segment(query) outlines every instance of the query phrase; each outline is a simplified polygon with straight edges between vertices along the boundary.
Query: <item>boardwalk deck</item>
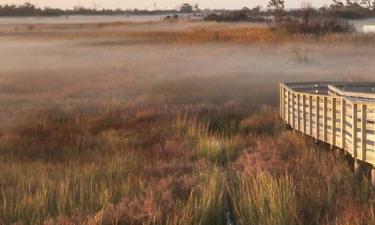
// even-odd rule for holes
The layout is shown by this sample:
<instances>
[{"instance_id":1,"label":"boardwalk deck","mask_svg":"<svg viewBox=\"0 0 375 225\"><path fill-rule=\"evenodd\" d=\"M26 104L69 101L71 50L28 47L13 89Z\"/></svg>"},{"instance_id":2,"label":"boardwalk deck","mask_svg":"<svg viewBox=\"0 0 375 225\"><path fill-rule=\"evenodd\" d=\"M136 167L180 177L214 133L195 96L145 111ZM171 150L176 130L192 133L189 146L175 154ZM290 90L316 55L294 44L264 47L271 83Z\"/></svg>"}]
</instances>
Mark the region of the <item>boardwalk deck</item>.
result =
<instances>
[{"instance_id":1,"label":"boardwalk deck","mask_svg":"<svg viewBox=\"0 0 375 225\"><path fill-rule=\"evenodd\" d=\"M290 83L280 84L280 117L295 130L312 137L317 140L324 142L334 147L340 148L344 150L353 157L355 164L362 162L371 166L372 170L373 185L375 186L375 83L353 83L331 82L307 82L305 83Z\"/></svg>"}]
</instances>

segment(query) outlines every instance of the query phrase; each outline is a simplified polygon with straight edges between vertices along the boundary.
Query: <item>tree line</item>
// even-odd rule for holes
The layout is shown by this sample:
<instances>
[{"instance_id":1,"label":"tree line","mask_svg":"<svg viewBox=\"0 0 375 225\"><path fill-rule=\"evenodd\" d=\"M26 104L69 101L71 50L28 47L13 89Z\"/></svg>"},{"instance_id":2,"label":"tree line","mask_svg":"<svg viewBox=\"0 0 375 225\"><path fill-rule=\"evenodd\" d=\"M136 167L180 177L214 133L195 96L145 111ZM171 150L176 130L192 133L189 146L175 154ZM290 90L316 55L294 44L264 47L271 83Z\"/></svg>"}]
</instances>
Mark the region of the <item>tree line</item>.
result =
<instances>
[{"instance_id":1,"label":"tree line","mask_svg":"<svg viewBox=\"0 0 375 225\"><path fill-rule=\"evenodd\" d=\"M291 15L295 15L299 13L308 11L309 14L318 14L326 16L334 16L338 18L353 19L360 19L370 17L375 17L375 0L347 0L343 1L339 0L333 0L330 5L318 8L313 8L311 3L308 1L303 1L300 9L289 10L288 12L285 12L285 0L269 0L268 6L269 10L273 13L286 13Z\"/></svg>"},{"instance_id":2,"label":"tree line","mask_svg":"<svg viewBox=\"0 0 375 225\"><path fill-rule=\"evenodd\" d=\"M90 8L81 6L77 6L72 9L64 9L48 7L42 8L28 2L21 5L10 4L0 5L0 16L52 16L75 15L131 15L141 15L164 14L187 13L191 13L198 10L198 5L193 6L189 4L182 4L179 9L163 10L157 10L135 9L128 9L126 10L118 8L119 9L104 9Z\"/></svg>"},{"instance_id":3,"label":"tree line","mask_svg":"<svg viewBox=\"0 0 375 225\"><path fill-rule=\"evenodd\" d=\"M375 17L375 0L333 0L332 4L326 7L322 7L317 9L312 7L307 1L304 1L300 9L289 10L285 10L285 0L269 0L267 10L263 10L261 6L258 6L252 9L245 7L240 10L220 10L224 16L220 17L216 15L211 16L212 19L226 21L234 21L238 19L245 20L261 20L268 15L275 15L282 14L297 15L301 13L316 14L334 16L339 18L358 19L369 17ZM77 6L72 9L62 9L49 7L41 8L28 2L21 5L10 4L0 5L0 16L51 16L74 15L125 15L164 14L191 13L200 11L198 5L182 4L179 9L163 10L119 9L100 9Z\"/></svg>"}]
</instances>

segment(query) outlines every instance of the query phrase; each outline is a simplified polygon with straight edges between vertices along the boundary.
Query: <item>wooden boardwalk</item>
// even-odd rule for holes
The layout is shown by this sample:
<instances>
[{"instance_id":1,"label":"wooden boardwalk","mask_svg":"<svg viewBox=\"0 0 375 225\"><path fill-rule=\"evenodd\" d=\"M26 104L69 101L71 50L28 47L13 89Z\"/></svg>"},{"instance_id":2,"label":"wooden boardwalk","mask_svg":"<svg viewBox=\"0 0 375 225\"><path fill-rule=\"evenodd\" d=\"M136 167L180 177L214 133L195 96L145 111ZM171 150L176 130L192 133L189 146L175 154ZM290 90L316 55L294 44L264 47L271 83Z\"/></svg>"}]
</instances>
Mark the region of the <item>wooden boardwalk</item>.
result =
<instances>
[{"instance_id":1,"label":"wooden boardwalk","mask_svg":"<svg viewBox=\"0 0 375 225\"><path fill-rule=\"evenodd\" d=\"M335 147L342 149L353 157L355 170L361 165L366 165L371 167L372 181L375 187L375 172L374 168L375 164L375 83L357 83L323 82L308 82L304 83L290 83L280 84L280 117L295 130Z\"/></svg>"}]
</instances>

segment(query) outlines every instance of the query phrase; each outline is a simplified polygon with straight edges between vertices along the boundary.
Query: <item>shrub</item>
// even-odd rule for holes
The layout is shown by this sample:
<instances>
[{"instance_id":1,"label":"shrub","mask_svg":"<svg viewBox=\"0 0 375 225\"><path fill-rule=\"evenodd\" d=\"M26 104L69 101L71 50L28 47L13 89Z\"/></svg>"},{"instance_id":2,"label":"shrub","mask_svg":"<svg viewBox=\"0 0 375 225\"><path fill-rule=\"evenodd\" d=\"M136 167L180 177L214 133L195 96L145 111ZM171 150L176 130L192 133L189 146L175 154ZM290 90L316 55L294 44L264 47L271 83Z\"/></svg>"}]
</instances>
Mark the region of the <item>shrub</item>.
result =
<instances>
[{"instance_id":1,"label":"shrub","mask_svg":"<svg viewBox=\"0 0 375 225\"><path fill-rule=\"evenodd\" d=\"M302 20L290 17L286 17L280 24L277 28L278 29L286 30L287 32L292 33L316 34L344 33L350 33L355 31L354 26L347 21L331 17L318 17L311 19L308 23L302 22Z\"/></svg>"},{"instance_id":2,"label":"shrub","mask_svg":"<svg viewBox=\"0 0 375 225\"><path fill-rule=\"evenodd\" d=\"M242 120L240 124L241 130L246 133L251 133L259 135L274 135L279 133L281 129L282 125L279 121L277 112L272 108L269 106L263 106L256 112L255 112L248 117Z\"/></svg>"}]
</instances>

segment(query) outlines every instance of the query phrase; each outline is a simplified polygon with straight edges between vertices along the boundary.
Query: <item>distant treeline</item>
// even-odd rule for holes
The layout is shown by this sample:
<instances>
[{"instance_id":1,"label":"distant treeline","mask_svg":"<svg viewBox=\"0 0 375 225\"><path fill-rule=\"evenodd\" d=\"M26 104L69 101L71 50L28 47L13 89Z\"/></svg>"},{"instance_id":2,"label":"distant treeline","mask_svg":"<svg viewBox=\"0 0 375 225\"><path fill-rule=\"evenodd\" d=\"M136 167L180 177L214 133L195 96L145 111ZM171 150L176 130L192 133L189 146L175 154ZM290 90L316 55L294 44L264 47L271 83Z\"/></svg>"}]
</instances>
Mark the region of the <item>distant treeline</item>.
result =
<instances>
[{"instance_id":1,"label":"distant treeline","mask_svg":"<svg viewBox=\"0 0 375 225\"><path fill-rule=\"evenodd\" d=\"M352 19L361 19L371 17L375 17L375 0L363 0L359 1L355 0L346 0L346 2L345 3L341 1L337 0L333 0L333 4L329 5L331 6L327 8L321 8L318 10L322 13L325 13L333 15L341 18Z\"/></svg>"},{"instance_id":2,"label":"distant treeline","mask_svg":"<svg viewBox=\"0 0 375 225\"><path fill-rule=\"evenodd\" d=\"M260 6L250 9L245 7L240 10L200 10L197 5L193 6L186 3L181 5L180 9L164 10L150 10L128 9L100 9L77 6L72 9L63 9L47 7L43 8L38 7L30 3L25 3L22 5L17 5L13 4L9 5L0 5L0 16L52 16L75 15L145 15L168 14L203 12L207 15L206 20L225 21L265 21L271 15L273 10L268 9L264 9ZM309 7L309 13L312 14L324 16L333 16L338 18L353 19L359 19L371 17L375 17L375 0L345 0L345 3L338 0L333 0L333 3L327 7L322 7L318 9ZM291 16L295 15L299 15L306 12L306 9L302 8L300 9L288 10L284 10L284 13ZM285 0L270 0L270 2L275 2L284 5Z\"/></svg>"},{"instance_id":3,"label":"distant treeline","mask_svg":"<svg viewBox=\"0 0 375 225\"><path fill-rule=\"evenodd\" d=\"M38 7L30 3L26 3L22 5L0 5L0 16L52 16L75 15L125 15L123 14L132 15L142 15L165 14L173 14L182 12L178 10L151 10L153 11L133 9L132 10L114 9L103 9L87 8L78 6L71 9L63 9L47 7L43 8Z\"/></svg>"},{"instance_id":4,"label":"distant treeline","mask_svg":"<svg viewBox=\"0 0 375 225\"><path fill-rule=\"evenodd\" d=\"M331 18L354 19L361 19L375 17L375 0L361 0L361 4L354 0L346 0L346 4L336 0L328 7L314 8L308 5L297 9L288 10L284 10L284 0L270 0L273 1L278 1L282 6L282 10L280 7L280 12L284 17L295 18L301 18L306 20L306 16L310 17ZM218 12L211 13L204 19L210 21L227 22L247 21L256 22L264 22L270 20L274 15L274 11L271 7L265 10L260 6L250 9L245 7L240 10L226 10ZM368 1L370 3L365 4Z\"/></svg>"}]
</instances>

